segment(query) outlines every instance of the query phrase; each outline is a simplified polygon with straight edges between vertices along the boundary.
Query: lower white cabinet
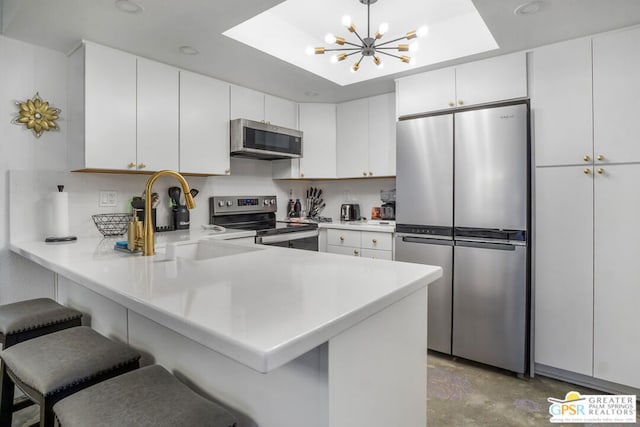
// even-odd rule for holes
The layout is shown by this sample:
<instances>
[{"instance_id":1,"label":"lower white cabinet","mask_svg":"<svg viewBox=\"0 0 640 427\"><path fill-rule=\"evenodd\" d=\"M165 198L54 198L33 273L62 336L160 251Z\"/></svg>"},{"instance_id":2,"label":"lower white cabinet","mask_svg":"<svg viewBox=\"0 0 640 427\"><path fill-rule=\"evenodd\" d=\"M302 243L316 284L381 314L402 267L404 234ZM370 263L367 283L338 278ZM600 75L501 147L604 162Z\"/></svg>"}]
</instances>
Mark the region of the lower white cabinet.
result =
<instances>
[{"instance_id":1,"label":"lower white cabinet","mask_svg":"<svg viewBox=\"0 0 640 427\"><path fill-rule=\"evenodd\" d=\"M640 214L640 164L550 167L537 167L536 172L535 302L535 363L544 365L635 388L640 388L640 371L637 367L637 355L640 351L638 336L640 289Z\"/></svg>"},{"instance_id":2,"label":"lower white cabinet","mask_svg":"<svg viewBox=\"0 0 640 427\"><path fill-rule=\"evenodd\" d=\"M326 252L347 255L389 260L393 260L393 237L392 233L385 232L365 231L338 229L326 229Z\"/></svg>"}]
</instances>

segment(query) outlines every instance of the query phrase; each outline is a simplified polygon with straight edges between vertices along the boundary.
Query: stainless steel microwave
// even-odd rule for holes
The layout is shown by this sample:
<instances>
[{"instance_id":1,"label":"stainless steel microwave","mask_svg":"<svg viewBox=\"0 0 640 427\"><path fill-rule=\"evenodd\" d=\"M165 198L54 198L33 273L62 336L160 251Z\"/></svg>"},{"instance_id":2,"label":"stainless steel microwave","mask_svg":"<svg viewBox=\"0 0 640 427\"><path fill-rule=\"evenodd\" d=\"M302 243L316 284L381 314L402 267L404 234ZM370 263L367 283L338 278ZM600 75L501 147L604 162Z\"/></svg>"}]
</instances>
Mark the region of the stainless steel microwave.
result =
<instances>
[{"instance_id":1,"label":"stainless steel microwave","mask_svg":"<svg viewBox=\"0 0 640 427\"><path fill-rule=\"evenodd\" d=\"M230 152L232 156L254 158L270 160L302 157L303 132L274 125L268 123L260 122L244 119L236 119L230 121Z\"/></svg>"}]
</instances>

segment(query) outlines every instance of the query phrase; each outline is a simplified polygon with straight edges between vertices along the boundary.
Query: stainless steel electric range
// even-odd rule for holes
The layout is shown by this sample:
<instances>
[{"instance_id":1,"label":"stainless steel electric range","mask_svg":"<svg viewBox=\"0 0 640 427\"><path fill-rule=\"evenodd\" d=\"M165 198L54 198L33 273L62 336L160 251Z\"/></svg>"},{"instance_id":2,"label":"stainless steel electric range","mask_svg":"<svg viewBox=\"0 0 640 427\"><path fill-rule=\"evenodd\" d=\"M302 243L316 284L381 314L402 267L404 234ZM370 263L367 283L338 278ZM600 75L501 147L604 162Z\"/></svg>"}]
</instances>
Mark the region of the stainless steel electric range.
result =
<instances>
[{"instance_id":1,"label":"stainless steel electric range","mask_svg":"<svg viewBox=\"0 0 640 427\"><path fill-rule=\"evenodd\" d=\"M276 221L277 203L276 196L218 196L209 198L210 212L210 223L231 229L256 230L256 243L260 244L317 251L318 247L318 228L316 223L302 223L280 222Z\"/></svg>"}]
</instances>

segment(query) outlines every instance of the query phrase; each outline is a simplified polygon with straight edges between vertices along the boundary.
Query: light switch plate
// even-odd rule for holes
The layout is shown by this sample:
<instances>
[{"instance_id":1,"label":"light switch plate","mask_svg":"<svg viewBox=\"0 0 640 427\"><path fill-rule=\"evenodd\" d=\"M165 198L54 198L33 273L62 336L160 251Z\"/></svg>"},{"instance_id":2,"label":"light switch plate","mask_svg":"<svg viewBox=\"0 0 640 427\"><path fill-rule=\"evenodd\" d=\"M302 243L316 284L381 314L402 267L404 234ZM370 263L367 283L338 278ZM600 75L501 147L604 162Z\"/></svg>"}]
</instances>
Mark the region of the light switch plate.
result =
<instances>
[{"instance_id":1,"label":"light switch plate","mask_svg":"<svg viewBox=\"0 0 640 427\"><path fill-rule=\"evenodd\" d=\"M107 190L105 191L100 191L99 198L99 206L102 207L113 207L117 206L117 192L112 190Z\"/></svg>"}]
</instances>

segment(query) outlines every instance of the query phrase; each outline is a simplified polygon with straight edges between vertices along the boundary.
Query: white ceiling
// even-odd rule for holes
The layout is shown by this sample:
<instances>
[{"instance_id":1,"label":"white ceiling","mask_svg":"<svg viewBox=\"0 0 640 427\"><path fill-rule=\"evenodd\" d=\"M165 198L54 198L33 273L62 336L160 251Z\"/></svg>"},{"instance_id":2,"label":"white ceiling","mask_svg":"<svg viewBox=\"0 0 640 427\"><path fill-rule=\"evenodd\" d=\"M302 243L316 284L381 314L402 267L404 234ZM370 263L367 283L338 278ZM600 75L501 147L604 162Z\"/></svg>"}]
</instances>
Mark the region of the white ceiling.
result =
<instances>
[{"instance_id":1,"label":"white ceiling","mask_svg":"<svg viewBox=\"0 0 640 427\"><path fill-rule=\"evenodd\" d=\"M640 23L640 0L545 0L539 13L529 16L515 16L513 10L525 0L472 0L500 49L423 67L417 66L409 71L389 75L358 83L342 86L239 42L223 36L223 32L252 17L279 4L282 0L136 0L144 9L143 14L125 14L114 7L115 0L0 0L2 7L1 33L6 36L68 53L83 39L102 44L300 102L336 102L393 91L393 78L467 61L531 48L542 45ZM449 0L378 0L391 3L398 9L411 13L410 1L445 1ZM180 53L178 47L189 44L201 51L199 55L188 56ZM390 34L397 34L394 22L389 22L392 27ZM362 6L358 0L340 0ZM329 32L335 22L325 23ZM318 96L307 96L312 91ZM354 13L354 21L359 22Z\"/></svg>"}]
</instances>

